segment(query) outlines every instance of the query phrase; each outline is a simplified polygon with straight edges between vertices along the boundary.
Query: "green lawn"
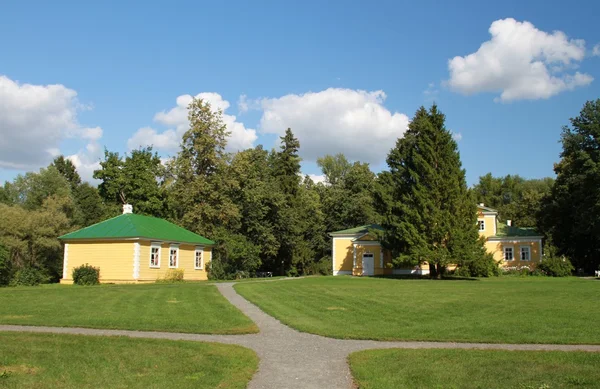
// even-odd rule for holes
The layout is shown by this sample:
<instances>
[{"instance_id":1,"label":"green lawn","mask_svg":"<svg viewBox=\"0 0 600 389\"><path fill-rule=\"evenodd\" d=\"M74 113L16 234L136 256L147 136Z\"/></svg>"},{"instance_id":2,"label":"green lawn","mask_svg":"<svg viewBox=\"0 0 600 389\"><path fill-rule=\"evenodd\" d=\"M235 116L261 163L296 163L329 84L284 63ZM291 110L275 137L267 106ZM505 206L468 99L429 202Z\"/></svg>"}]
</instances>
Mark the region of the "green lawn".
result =
<instances>
[{"instance_id":1,"label":"green lawn","mask_svg":"<svg viewBox=\"0 0 600 389\"><path fill-rule=\"evenodd\" d=\"M287 324L302 331L339 338L390 340L419 340L509 343L563 343L600 344L600 331L595 323L600 323L600 311L597 307L600 296L600 282L573 278L560 279L537 277L504 277L471 281L457 281L408 280L349 277L320 277L280 282L236 284L235 288L241 295L258 305L266 312Z\"/></svg>"},{"instance_id":2,"label":"green lawn","mask_svg":"<svg viewBox=\"0 0 600 389\"><path fill-rule=\"evenodd\" d=\"M34 287L0 288L0 324L16 324L119 329L218 334L232 334L253 333L258 331L256 325L223 297L213 285L193 283L173 284L123 285L105 285L89 287L66 285L54 285Z\"/></svg>"},{"instance_id":3,"label":"green lawn","mask_svg":"<svg viewBox=\"0 0 600 389\"><path fill-rule=\"evenodd\" d=\"M113 337L12 333L0 332L0 387L5 388L208 388L245 388L258 366L258 358L253 351L239 346L208 343Z\"/></svg>"},{"instance_id":4,"label":"green lawn","mask_svg":"<svg viewBox=\"0 0 600 389\"><path fill-rule=\"evenodd\" d=\"M567 388L597 388L600 384L600 353L573 352L505 351L479 350L411 350L389 349L363 351L351 354L349 358L350 365L355 381L360 389L417 388L510 388L524 389Z\"/></svg>"}]
</instances>

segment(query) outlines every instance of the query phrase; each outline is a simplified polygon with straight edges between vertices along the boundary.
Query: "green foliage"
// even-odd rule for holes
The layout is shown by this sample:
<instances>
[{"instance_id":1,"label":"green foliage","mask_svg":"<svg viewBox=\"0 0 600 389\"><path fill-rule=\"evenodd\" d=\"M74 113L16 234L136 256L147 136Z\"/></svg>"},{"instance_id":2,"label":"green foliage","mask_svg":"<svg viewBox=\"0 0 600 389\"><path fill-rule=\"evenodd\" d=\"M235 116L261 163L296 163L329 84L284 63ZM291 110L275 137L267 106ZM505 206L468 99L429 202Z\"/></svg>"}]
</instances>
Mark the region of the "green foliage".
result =
<instances>
[{"instance_id":1,"label":"green foliage","mask_svg":"<svg viewBox=\"0 0 600 389\"><path fill-rule=\"evenodd\" d=\"M162 279L157 280L157 282L163 282L170 283L183 282L184 280L184 269L168 269Z\"/></svg>"},{"instance_id":2,"label":"green foliage","mask_svg":"<svg viewBox=\"0 0 600 389\"><path fill-rule=\"evenodd\" d=\"M312 262L307 266L306 271L306 275L332 275L332 260L331 256L327 256L322 258L318 261Z\"/></svg>"},{"instance_id":3,"label":"green foliage","mask_svg":"<svg viewBox=\"0 0 600 389\"><path fill-rule=\"evenodd\" d=\"M48 282L48 277L39 269L32 267L23 267L15 272L10 282L10 286L34 286L38 285L42 283Z\"/></svg>"},{"instance_id":4,"label":"green foliage","mask_svg":"<svg viewBox=\"0 0 600 389\"><path fill-rule=\"evenodd\" d=\"M114 214L118 214L123 203L133 204L136 213L160 217L164 214L165 202L161 181L165 175L165 170L157 153L152 153L152 147L136 149L123 159L116 153L105 150L105 158L100 163L101 169L94 171L94 178L103 180L98 189L100 197L112 208Z\"/></svg>"},{"instance_id":5,"label":"green foliage","mask_svg":"<svg viewBox=\"0 0 600 389\"><path fill-rule=\"evenodd\" d=\"M473 260L466 262L462 262L454 272L455 276L468 277L486 277L499 276L501 272L498 262L494 260L492 254L487 252L477 256Z\"/></svg>"},{"instance_id":6,"label":"green foliage","mask_svg":"<svg viewBox=\"0 0 600 389\"><path fill-rule=\"evenodd\" d=\"M564 257L550 257L548 258L544 258L542 262L537 265L537 269L545 273L546 275L554 277L564 277L571 276L575 269L568 258Z\"/></svg>"},{"instance_id":7,"label":"green foliage","mask_svg":"<svg viewBox=\"0 0 600 389\"><path fill-rule=\"evenodd\" d=\"M10 280L11 266L9 255L9 251L0 243L0 286L4 286L8 285Z\"/></svg>"},{"instance_id":8,"label":"green foliage","mask_svg":"<svg viewBox=\"0 0 600 389\"><path fill-rule=\"evenodd\" d=\"M498 210L500 216L506 220L512 220L514 225L525 227L538 227L540 223L538 219L540 215L543 197L550 193L554 180L553 178L533 179L525 179L517 175L508 175L504 177L493 177L491 173L479 178L479 182L473 189L475 199L477 203L484 203L485 205Z\"/></svg>"},{"instance_id":9,"label":"green foliage","mask_svg":"<svg viewBox=\"0 0 600 389\"><path fill-rule=\"evenodd\" d=\"M351 167L351 164L346 158L343 154L340 153L333 156L331 155L326 155L323 157L317 159L317 164L321 169L325 177L325 180L329 185L334 186L341 185Z\"/></svg>"},{"instance_id":10,"label":"green foliage","mask_svg":"<svg viewBox=\"0 0 600 389\"><path fill-rule=\"evenodd\" d=\"M74 284L79 285L83 285L87 286L92 285L98 285L100 278L100 269L92 266L88 264L85 264L80 266L73 269L72 273L72 277Z\"/></svg>"},{"instance_id":11,"label":"green foliage","mask_svg":"<svg viewBox=\"0 0 600 389\"><path fill-rule=\"evenodd\" d=\"M77 188L82 183L81 178L71 160L66 159L62 154L54 159L51 165L55 167L60 174L65 178L70 185L72 189Z\"/></svg>"},{"instance_id":12,"label":"green foliage","mask_svg":"<svg viewBox=\"0 0 600 389\"><path fill-rule=\"evenodd\" d=\"M542 212L543 218L542 223L546 234L552 237L560 255L564 255L570 258L576 267L590 273L597 269L600 264L600 208L598 204L600 181L600 99L586 102L578 116L570 120L571 126L564 126L561 138L563 149L560 162L554 168L557 178L550 194L545 201Z\"/></svg>"},{"instance_id":13,"label":"green foliage","mask_svg":"<svg viewBox=\"0 0 600 389\"><path fill-rule=\"evenodd\" d=\"M375 197L378 210L384 219L382 225L385 230L380 236L383 246L392 251L395 264L399 265L429 263L432 277L440 277L448 264L474 261L485 252L476 230L476 213L475 204L467 189L464 170L462 168L457 146L450 132L444 127L445 117L434 104L428 112L423 106L416 113L403 137L397 140L396 147L391 150L387 159L390 170L379 175Z\"/></svg>"},{"instance_id":14,"label":"green foliage","mask_svg":"<svg viewBox=\"0 0 600 389\"><path fill-rule=\"evenodd\" d=\"M168 166L168 181L172 182L169 188L168 205L170 215L182 226L202 235L210 237L214 237L216 228L225 228L229 230L239 229L240 219L239 209L231 200L229 193L235 188L235 184L227 173L228 156L225 151L226 138L229 134L223 120L221 111L213 111L209 103L199 99L194 99L188 107L189 112L188 117L190 128L183 136L180 151Z\"/></svg>"}]
</instances>

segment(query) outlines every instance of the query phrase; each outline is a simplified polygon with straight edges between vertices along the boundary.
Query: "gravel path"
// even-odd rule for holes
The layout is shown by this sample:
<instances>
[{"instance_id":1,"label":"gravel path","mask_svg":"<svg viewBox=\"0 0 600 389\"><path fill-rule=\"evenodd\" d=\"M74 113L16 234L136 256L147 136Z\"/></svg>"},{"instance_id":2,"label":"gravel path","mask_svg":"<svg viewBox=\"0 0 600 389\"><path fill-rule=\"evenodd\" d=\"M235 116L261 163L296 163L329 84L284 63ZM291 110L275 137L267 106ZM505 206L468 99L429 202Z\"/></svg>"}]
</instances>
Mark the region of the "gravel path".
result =
<instances>
[{"instance_id":1,"label":"gravel path","mask_svg":"<svg viewBox=\"0 0 600 389\"><path fill-rule=\"evenodd\" d=\"M282 389L287 388L344 389L353 388L353 382L347 362L348 355L353 352L366 349L397 348L423 349L430 348L483 349L508 350L547 350L600 352L600 345L569 345L460 343L442 342L388 342L361 340L347 340L335 339L299 332L282 324L236 293L232 283L222 283L215 285L225 297L256 323L260 330L259 334L241 335L211 335L115 330L7 325L0 325L0 331L38 332L72 334L114 336L126 336L138 338L154 338L195 341L206 341L240 345L253 349L260 358L259 370L255 375L249 385L249 389Z\"/></svg>"}]
</instances>

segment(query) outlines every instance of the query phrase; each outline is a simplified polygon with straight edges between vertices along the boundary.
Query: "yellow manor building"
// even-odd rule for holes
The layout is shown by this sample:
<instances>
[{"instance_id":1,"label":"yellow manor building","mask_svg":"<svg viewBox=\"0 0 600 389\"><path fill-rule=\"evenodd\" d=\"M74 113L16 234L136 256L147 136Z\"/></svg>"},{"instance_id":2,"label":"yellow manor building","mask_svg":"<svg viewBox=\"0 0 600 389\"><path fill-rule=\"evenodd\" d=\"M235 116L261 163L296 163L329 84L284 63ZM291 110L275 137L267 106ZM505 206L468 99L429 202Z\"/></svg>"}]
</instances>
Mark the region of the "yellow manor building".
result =
<instances>
[{"instance_id":1,"label":"yellow manor building","mask_svg":"<svg viewBox=\"0 0 600 389\"><path fill-rule=\"evenodd\" d=\"M427 263L411 268L391 268L391 253L387 250L383 249L380 243L369 231L374 230L383 230L380 226L372 224L334 232L329 234L332 238L332 263L334 275L362 275L405 274L424 275L429 274L429 267ZM486 238L485 247L503 267L509 268L526 266L533 267L542 260L542 236L531 228L519 228L512 226L510 219L504 224L498 222L498 212L480 203L477 208L477 226L480 235Z\"/></svg>"},{"instance_id":2,"label":"yellow manor building","mask_svg":"<svg viewBox=\"0 0 600 389\"><path fill-rule=\"evenodd\" d=\"M64 284L73 284L72 273L74 268L87 264L100 268L100 283L122 283L153 282L163 277L171 269L180 269L184 271L184 280L204 280L208 278L207 267L211 260L214 242L208 239L162 219L146 216L133 214L131 205L127 204L123 206L123 214L85 228L58 237L64 244L63 276L60 282Z\"/></svg>"}]
</instances>

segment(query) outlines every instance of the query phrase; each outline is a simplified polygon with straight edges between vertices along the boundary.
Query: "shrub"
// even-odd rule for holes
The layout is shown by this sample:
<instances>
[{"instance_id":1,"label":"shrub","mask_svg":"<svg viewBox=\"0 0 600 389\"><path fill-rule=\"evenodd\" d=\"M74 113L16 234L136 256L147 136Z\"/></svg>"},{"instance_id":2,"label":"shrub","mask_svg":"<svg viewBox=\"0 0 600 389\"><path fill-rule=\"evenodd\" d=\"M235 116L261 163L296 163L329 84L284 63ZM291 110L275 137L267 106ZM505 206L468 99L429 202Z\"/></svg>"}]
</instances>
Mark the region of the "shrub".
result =
<instances>
[{"instance_id":1,"label":"shrub","mask_svg":"<svg viewBox=\"0 0 600 389\"><path fill-rule=\"evenodd\" d=\"M79 266L73 269L72 275L74 284L79 285L95 285L99 284L100 273L100 269L87 264Z\"/></svg>"},{"instance_id":2,"label":"shrub","mask_svg":"<svg viewBox=\"0 0 600 389\"><path fill-rule=\"evenodd\" d=\"M492 255L487 253L483 255L475 260L466 263L460 266L454 271L454 275L464 277L486 277L499 276L500 274L499 264L494 260Z\"/></svg>"},{"instance_id":3,"label":"shrub","mask_svg":"<svg viewBox=\"0 0 600 389\"><path fill-rule=\"evenodd\" d=\"M47 276L40 270L36 268L32 267L25 267L15 272L10 282L10 286L35 286L47 281Z\"/></svg>"},{"instance_id":4,"label":"shrub","mask_svg":"<svg viewBox=\"0 0 600 389\"><path fill-rule=\"evenodd\" d=\"M327 256L315 262L311 262L306 268L306 273L309 275L332 275L332 261L331 257Z\"/></svg>"},{"instance_id":5,"label":"shrub","mask_svg":"<svg viewBox=\"0 0 600 389\"><path fill-rule=\"evenodd\" d=\"M8 250L2 245L0 245L0 286L4 286L9 284L10 280L11 266L10 267L9 255Z\"/></svg>"},{"instance_id":6,"label":"shrub","mask_svg":"<svg viewBox=\"0 0 600 389\"><path fill-rule=\"evenodd\" d=\"M538 269L544 272L546 275L556 277L564 277L572 275L574 268L569 259L565 257L560 258L558 257L551 257L549 258L544 258L542 262L538 264Z\"/></svg>"},{"instance_id":7,"label":"shrub","mask_svg":"<svg viewBox=\"0 0 600 389\"><path fill-rule=\"evenodd\" d=\"M165 274L162 280L159 281L172 283L177 282L183 282L184 280L184 269L169 269Z\"/></svg>"}]
</instances>

